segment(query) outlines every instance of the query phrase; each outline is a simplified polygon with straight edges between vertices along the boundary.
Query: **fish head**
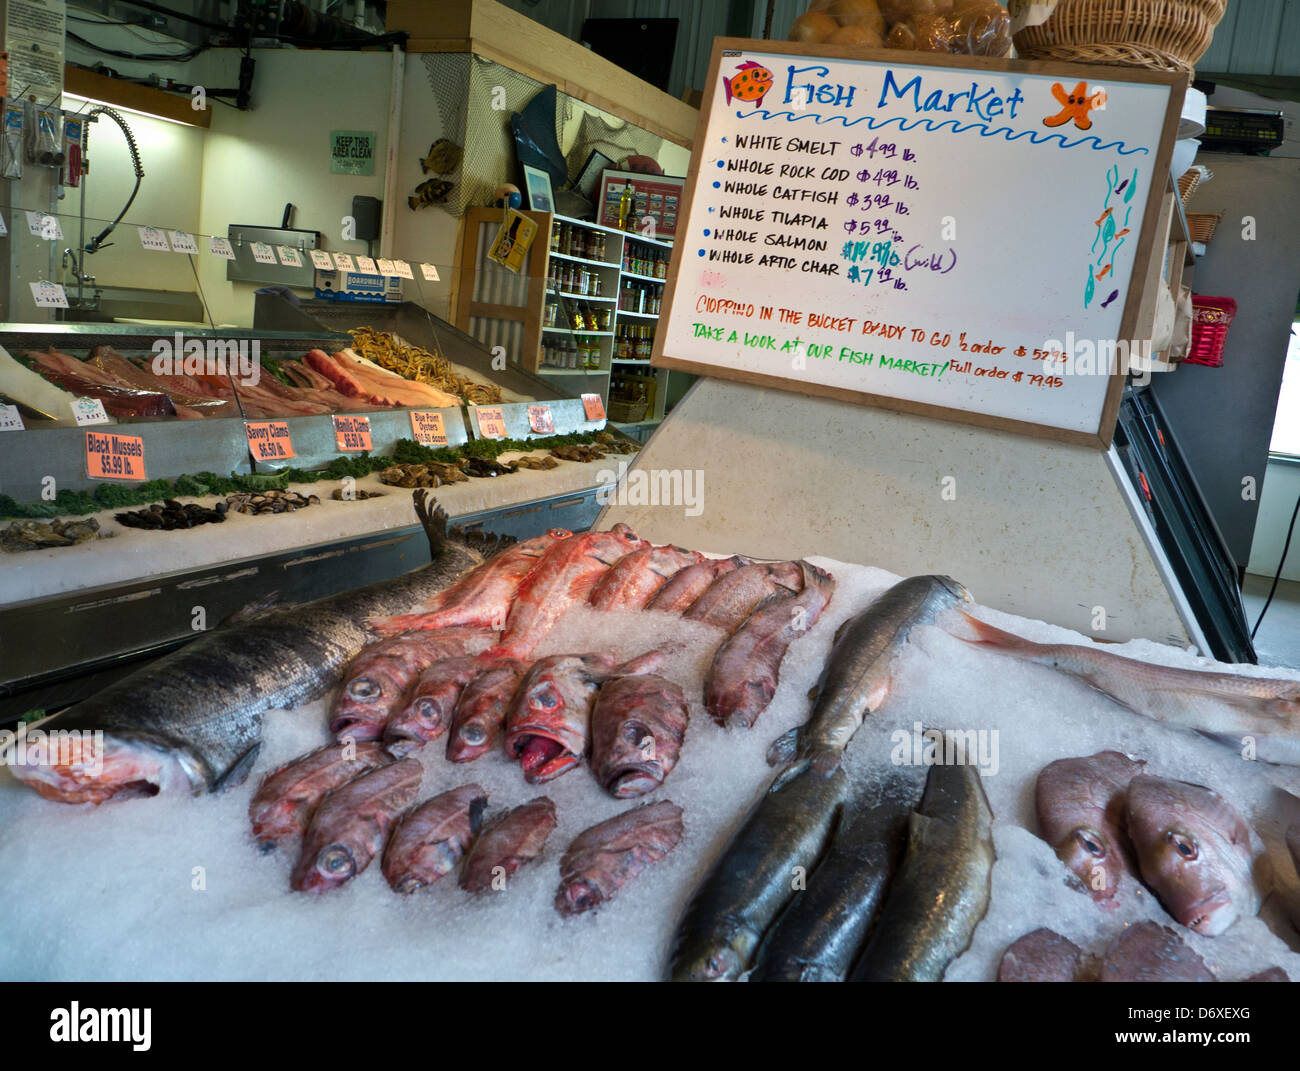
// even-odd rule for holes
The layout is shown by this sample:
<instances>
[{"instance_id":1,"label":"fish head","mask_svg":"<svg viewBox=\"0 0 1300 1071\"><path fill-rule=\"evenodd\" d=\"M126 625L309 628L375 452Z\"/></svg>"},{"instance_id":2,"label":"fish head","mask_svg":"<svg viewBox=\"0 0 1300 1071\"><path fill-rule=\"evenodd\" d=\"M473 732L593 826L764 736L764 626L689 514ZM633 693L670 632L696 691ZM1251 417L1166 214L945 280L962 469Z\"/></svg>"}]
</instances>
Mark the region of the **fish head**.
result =
<instances>
[{"instance_id":1,"label":"fish head","mask_svg":"<svg viewBox=\"0 0 1300 1071\"><path fill-rule=\"evenodd\" d=\"M547 782L576 765L586 749L591 707L598 682L604 675L595 671L613 664L607 656L556 656L540 660L528 675L515 698L508 720L507 752L519 760L526 779L531 783Z\"/></svg>"},{"instance_id":2,"label":"fish head","mask_svg":"<svg viewBox=\"0 0 1300 1071\"><path fill-rule=\"evenodd\" d=\"M461 690L457 681L443 681L418 693L408 706L390 719L384 730L385 749L396 757L402 757L422 747L439 736L450 727L453 711Z\"/></svg>"},{"instance_id":3,"label":"fish head","mask_svg":"<svg viewBox=\"0 0 1300 1071\"><path fill-rule=\"evenodd\" d=\"M15 761L6 754L12 747L0 751L0 765L6 765L15 778L47 799L72 804L120 801L153 796L183 784L196 794L209 789L213 782L206 764L185 749L145 733L110 733L60 736L53 723L48 731L39 728L43 721L27 729L23 760Z\"/></svg>"},{"instance_id":4,"label":"fish head","mask_svg":"<svg viewBox=\"0 0 1300 1071\"><path fill-rule=\"evenodd\" d=\"M1070 831L1066 838L1055 845L1057 856L1083 883L1095 900L1103 901L1113 898L1117 889L1120 875L1125 868L1117 845L1102 830L1089 826L1078 826Z\"/></svg>"},{"instance_id":5,"label":"fish head","mask_svg":"<svg viewBox=\"0 0 1300 1071\"><path fill-rule=\"evenodd\" d=\"M603 896L599 888L593 883L583 879L575 879L564 884L557 893L554 906L562 916L573 916L596 908L603 900Z\"/></svg>"},{"instance_id":6,"label":"fish head","mask_svg":"<svg viewBox=\"0 0 1300 1071\"><path fill-rule=\"evenodd\" d=\"M627 525L619 523L607 532L598 533L598 546L597 555L611 564L618 559L638 550L651 548L653 545L647 540L641 538Z\"/></svg>"},{"instance_id":7,"label":"fish head","mask_svg":"<svg viewBox=\"0 0 1300 1071\"><path fill-rule=\"evenodd\" d=\"M665 775L663 765L657 756L655 736L650 727L638 719L629 718L620 725L602 769L602 780L607 791L617 799L626 799L639 797L653 790L663 783Z\"/></svg>"},{"instance_id":8,"label":"fish head","mask_svg":"<svg viewBox=\"0 0 1300 1071\"><path fill-rule=\"evenodd\" d=\"M454 729L447 746L447 758L453 762L467 762L477 758L490 749L492 742L492 732L482 717L475 716L465 721Z\"/></svg>"},{"instance_id":9,"label":"fish head","mask_svg":"<svg viewBox=\"0 0 1300 1071\"><path fill-rule=\"evenodd\" d=\"M728 692L724 707L713 715L730 730L749 730L769 704L775 692L775 682L765 674L760 677L745 680Z\"/></svg>"},{"instance_id":10,"label":"fish head","mask_svg":"<svg viewBox=\"0 0 1300 1071\"><path fill-rule=\"evenodd\" d=\"M944 575L939 575L934 578L939 585L958 602L969 603L974 603L973 596L965 586L951 577Z\"/></svg>"},{"instance_id":11,"label":"fish head","mask_svg":"<svg viewBox=\"0 0 1300 1071\"><path fill-rule=\"evenodd\" d=\"M378 665L363 671L345 682L336 701L329 728L339 739L347 737L359 742L380 739L391 708L405 689Z\"/></svg>"},{"instance_id":12,"label":"fish head","mask_svg":"<svg viewBox=\"0 0 1300 1071\"><path fill-rule=\"evenodd\" d=\"M325 846L313 857L303 858L293 877L293 887L296 891L317 894L325 892L337 887L352 878L357 872L357 864L352 849L344 842L334 842Z\"/></svg>"},{"instance_id":13,"label":"fish head","mask_svg":"<svg viewBox=\"0 0 1300 1071\"><path fill-rule=\"evenodd\" d=\"M677 982L721 982L738 980L746 969L746 959L734 938L730 940L721 936L715 936L710 939L697 940L684 949L679 947L673 958L670 973L671 980Z\"/></svg>"},{"instance_id":14,"label":"fish head","mask_svg":"<svg viewBox=\"0 0 1300 1071\"><path fill-rule=\"evenodd\" d=\"M1209 788L1150 776L1139 776L1130 783L1127 796L1129 831L1138 854L1142 875L1168 911L1181 925L1206 936L1222 935L1242 913L1255 914L1260 902L1251 877L1252 857L1250 829L1233 807Z\"/></svg>"}]
</instances>

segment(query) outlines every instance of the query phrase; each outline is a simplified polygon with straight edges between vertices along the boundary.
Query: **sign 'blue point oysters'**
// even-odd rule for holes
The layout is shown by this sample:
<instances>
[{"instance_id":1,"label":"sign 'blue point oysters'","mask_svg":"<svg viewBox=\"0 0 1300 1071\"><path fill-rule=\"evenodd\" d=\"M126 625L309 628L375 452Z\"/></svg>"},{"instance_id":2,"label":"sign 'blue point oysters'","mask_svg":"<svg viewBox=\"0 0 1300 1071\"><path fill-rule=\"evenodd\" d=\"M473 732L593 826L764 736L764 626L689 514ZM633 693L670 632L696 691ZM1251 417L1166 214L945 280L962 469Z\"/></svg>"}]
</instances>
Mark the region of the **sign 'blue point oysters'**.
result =
<instances>
[{"instance_id":1,"label":"sign 'blue point oysters'","mask_svg":"<svg viewBox=\"0 0 1300 1071\"><path fill-rule=\"evenodd\" d=\"M826 46L720 39L716 44L688 182L687 223L679 232L655 364L1094 445L1108 445L1129 350L1144 350L1138 309L1153 258L1164 254L1155 234L1185 84L1176 76L1152 71L874 50L864 54Z\"/></svg>"}]
</instances>

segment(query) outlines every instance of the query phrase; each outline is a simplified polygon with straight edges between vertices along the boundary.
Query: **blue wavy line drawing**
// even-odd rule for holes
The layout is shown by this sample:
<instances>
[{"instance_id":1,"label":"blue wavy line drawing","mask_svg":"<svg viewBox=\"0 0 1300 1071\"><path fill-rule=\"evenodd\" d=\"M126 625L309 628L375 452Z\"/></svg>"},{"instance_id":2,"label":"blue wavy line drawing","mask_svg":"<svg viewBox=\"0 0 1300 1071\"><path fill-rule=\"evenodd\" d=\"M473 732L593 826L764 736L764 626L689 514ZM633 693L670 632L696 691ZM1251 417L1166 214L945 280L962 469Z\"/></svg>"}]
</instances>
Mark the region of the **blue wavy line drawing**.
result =
<instances>
[{"instance_id":1,"label":"blue wavy line drawing","mask_svg":"<svg viewBox=\"0 0 1300 1071\"><path fill-rule=\"evenodd\" d=\"M846 128L866 122L868 130L878 131L897 123L900 132L907 132L919 126L930 132L940 131L950 126L953 133L964 133L973 130L979 131L981 137L995 137L1000 135L1009 143L1028 137L1034 146L1058 141L1061 149L1070 149L1084 145L1096 151L1116 150L1120 155L1149 154L1150 150L1145 147L1127 148L1122 140L1103 143L1094 135L1070 141L1061 133L1044 134L1033 130L1014 132L1009 126L990 130L987 123L974 122L963 125L959 120L953 119L940 122L924 118L909 122L901 115L880 121L874 116L864 116L852 120L842 115L824 116L811 112L771 111L760 108L748 112L736 111L736 116L742 120L757 117L765 119L785 118L789 123L811 118L816 125L839 122Z\"/></svg>"}]
</instances>

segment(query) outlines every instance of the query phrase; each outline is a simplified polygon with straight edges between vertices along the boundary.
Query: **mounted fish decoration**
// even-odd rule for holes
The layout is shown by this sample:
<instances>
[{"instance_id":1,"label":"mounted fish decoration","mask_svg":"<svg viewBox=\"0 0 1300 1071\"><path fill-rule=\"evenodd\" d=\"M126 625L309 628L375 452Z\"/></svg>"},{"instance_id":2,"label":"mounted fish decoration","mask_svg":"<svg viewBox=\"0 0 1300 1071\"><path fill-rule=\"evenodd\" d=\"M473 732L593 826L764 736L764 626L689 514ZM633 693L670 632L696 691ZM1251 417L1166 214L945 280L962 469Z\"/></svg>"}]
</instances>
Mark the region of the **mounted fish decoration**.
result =
<instances>
[{"instance_id":1,"label":"mounted fish decoration","mask_svg":"<svg viewBox=\"0 0 1300 1071\"><path fill-rule=\"evenodd\" d=\"M444 175L454 171L459 167L462 160L463 148L446 138L440 138L433 142L427 155L420 161L423 174L431 173Z\"/></svg>"},{"instance_id":2,"label":"mounted fish decoration","mask_svg":"<svg viewBox=\"0 0 1300 1071\"><path fill-rule=\"evenodd\" d=\"M408 207L413 210L445 201L454 184L443 180L435 179L428 179L417 186L413 195L408 197Z\"/></svg>"}]
</instances>

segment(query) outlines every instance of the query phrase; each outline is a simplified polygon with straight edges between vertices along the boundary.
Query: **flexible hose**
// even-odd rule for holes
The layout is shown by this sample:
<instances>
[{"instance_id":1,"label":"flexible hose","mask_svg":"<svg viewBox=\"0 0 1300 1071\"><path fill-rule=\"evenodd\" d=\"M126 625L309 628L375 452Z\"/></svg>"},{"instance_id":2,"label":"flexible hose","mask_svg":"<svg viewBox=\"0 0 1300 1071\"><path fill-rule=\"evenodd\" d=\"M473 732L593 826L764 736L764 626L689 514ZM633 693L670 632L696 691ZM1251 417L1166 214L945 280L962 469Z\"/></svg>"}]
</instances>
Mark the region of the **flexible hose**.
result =
<instances>
[{"instance_id":1,"label":"flexible hose","mask_svg":"<svg viewBox=\"0 0 1300 1071\"><path fill-rule=\"evenodd\" d=\"M132 132L123 117L115 110L109 107L100 106L93 109L87 114L87 119L102 114L113 120L121 129L126 139L135 174L135 183L129 198L115 219L86 245L86 252L95 253L102 247L106 238L122 220L132 204L139 190L144 173L137 146ZM88 121L85 128L86 132L83 147L83 153L88 159L90 125Z\"/></svg>"}]
</instances>

